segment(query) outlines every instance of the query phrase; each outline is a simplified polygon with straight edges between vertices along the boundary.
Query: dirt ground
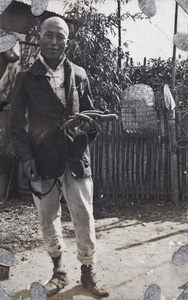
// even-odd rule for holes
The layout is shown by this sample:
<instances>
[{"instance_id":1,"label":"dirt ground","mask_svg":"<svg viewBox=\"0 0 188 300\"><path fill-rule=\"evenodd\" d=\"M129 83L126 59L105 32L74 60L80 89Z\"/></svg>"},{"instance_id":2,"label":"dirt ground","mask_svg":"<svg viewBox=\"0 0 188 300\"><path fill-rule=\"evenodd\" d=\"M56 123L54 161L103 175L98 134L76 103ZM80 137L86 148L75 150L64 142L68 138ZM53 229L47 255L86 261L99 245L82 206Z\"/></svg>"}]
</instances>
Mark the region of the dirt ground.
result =
<instances>
[{"instance_id":1,"label":"dirt ground","mask_svg":"<svg viewBox=\"0 0 188 300\"><path fill-rule=\"evenodd\" d=\"M161 290L161 300L176 300L183 291L182 287L188 280L188 264L177 266L172 261L172 256L179 247L188 244L187 209L186 205L175 206L170 203L154 203L150 201L132 201L128 203L119 199L115 202L105 199L94 202L94 212L96 223L96 228L98 251L98 260L97 264L98 276L110 292L109 300L143 300L147 288L153 284L158 285ZM0 284L14 300L23 300L30 299L29 287L33 282L46 283L52 274L52 264L45 250L42 240L36 210L31 200L23 201L13 199L6 202L0 209L1 218L0 223L0 247L9 249L14 255L14 265L10 267L9 280L1 281ZM70 283L65 289L48 299L55 300L89 300L98 298L85 290L80 283L80 264L76 258L76 247L74 233L66 204L63 201L62 206L63 210L62 219L63 232L67 247L65 254L65 259Z\"/></svg>"}]
</instances>

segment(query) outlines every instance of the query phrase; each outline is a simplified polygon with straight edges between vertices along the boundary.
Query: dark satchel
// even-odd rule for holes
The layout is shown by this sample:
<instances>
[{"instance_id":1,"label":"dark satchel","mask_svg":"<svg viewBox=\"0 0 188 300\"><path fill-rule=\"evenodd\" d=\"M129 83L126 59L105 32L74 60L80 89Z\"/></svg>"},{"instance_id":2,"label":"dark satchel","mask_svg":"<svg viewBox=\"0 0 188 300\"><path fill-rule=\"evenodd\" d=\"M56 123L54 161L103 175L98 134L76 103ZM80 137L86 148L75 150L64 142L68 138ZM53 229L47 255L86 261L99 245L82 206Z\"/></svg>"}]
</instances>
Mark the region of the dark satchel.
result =
<instances>
[{"instance_id":1,"label":"dark satchel","mask_svg":"<svg viewBox=\"0 0 188 300\"><path fill-rule=\"evenodd\" d=\"M37 172L40 177L41 175L41 178L56 178L60 177L64 173L66 165L66 148L64 132L62 126L57 126L54 128L48 128L47 132L44 136L44 137L39 140L32 148L34 149L32 153L36 163Z\"/></svg>"},{"instance_id":2,"label":"dark satchel","mask_svg":"<svg viewBox=\"0 0 188 300\"><path fill-rule=\"evenodd\" d=\"M79 135L74 139L73 143L70 139L67 138L67 152L69 168L73 176L80 177L90 176L91 174L90 161L90 155L87 138L86 135Z\"/></svg>"}]
</instances>

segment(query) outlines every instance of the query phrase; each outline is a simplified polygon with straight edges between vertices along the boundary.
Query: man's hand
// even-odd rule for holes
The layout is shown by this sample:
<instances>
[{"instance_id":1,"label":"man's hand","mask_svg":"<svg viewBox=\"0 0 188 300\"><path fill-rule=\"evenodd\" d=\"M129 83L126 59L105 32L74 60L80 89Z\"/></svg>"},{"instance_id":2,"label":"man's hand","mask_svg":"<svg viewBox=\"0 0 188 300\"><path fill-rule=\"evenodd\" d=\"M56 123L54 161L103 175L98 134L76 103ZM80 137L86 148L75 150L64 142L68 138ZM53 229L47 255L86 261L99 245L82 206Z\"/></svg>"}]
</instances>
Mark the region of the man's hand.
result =
<instances>
[{"instance_id":1,"label":"man's hand","mask_svg":"<svg viewBox=\"0 0 188 300\"><path fill-rule=\"evenodd\" d=\"M34 160L32 159L25 161L23 165L23 168L26 175L29 180L33 181L37 181L38 179L38 178L36 170L36 165Z\"/></svg>"},{"instance_id":2,"label":"man's hand","mask_svg":"<svg viewBox=\"0 0 188 300\"><path fill-rule=\"evenodd\" d=\"M80 123L76 129L78 135L82 135L86 133L90 130L90 125L88 121L81 120L79 121Z\"/></svg>"},{"instance_id":3,"label":"man's hand","mask_svg":"<svg viewBox=\"0 0 188 300\"><path fill-rule=\"evenodd\" d=\"M73 116L67 121L63 124L63 127L64 129L67 133L74 130L74 133L77 135L82 135L88 132L89 131L97 131L101 132L101 129L100 124L101 118L99 118L100 115L95 113L91 113L89 112L91 111L86 111L87 113L84 112L78 113ZM111 113L110 116L110 120L112 116L112 114ZM106 119L106 116L102 116L104 118ZM114 115L113 118L114 120Z\"/></svg>"}]
</instances>

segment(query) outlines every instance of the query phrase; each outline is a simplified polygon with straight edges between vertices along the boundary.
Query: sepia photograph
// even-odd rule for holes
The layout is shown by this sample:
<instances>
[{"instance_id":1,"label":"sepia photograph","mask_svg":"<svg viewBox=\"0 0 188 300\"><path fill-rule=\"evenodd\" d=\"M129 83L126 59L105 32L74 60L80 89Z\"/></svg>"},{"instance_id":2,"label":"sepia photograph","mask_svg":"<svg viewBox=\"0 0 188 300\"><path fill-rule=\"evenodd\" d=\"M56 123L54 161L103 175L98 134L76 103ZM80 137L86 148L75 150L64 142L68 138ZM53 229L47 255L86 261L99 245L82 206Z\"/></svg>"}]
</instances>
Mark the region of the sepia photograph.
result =
<instances>
[{"instance_id":1,"label":"sepia photograph","mask_svg":"<svg viewBox=\"0 0 188 300\"><path fill-rule=\"evenodd\" d=\"M87 300L98 299L121 300L188 300L188 154L188 0L1 0L0 7L0 221L0 300Z\"/></svg>"}]
</instances>

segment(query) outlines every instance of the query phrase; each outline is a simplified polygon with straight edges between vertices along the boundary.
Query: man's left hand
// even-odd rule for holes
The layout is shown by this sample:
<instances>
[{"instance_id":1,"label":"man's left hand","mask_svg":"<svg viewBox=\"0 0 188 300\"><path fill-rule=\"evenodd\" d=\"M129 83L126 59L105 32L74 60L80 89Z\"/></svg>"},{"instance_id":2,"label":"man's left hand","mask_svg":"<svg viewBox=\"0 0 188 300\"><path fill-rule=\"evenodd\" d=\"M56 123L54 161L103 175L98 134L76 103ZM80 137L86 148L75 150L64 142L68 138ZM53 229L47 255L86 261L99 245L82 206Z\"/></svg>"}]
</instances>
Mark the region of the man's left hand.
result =
<instances>
[{"instance_id":1,"label":"man's left hand","mask_svg":"<svg viewBox=\"0 0 188 300\"><path fill-rule=\"evenodd\" d=\"M82 135L87 133L90 129L90 125L88 121L81 120L80 123L76 129L78 135Z\"/></svg>"}]
</instances>

